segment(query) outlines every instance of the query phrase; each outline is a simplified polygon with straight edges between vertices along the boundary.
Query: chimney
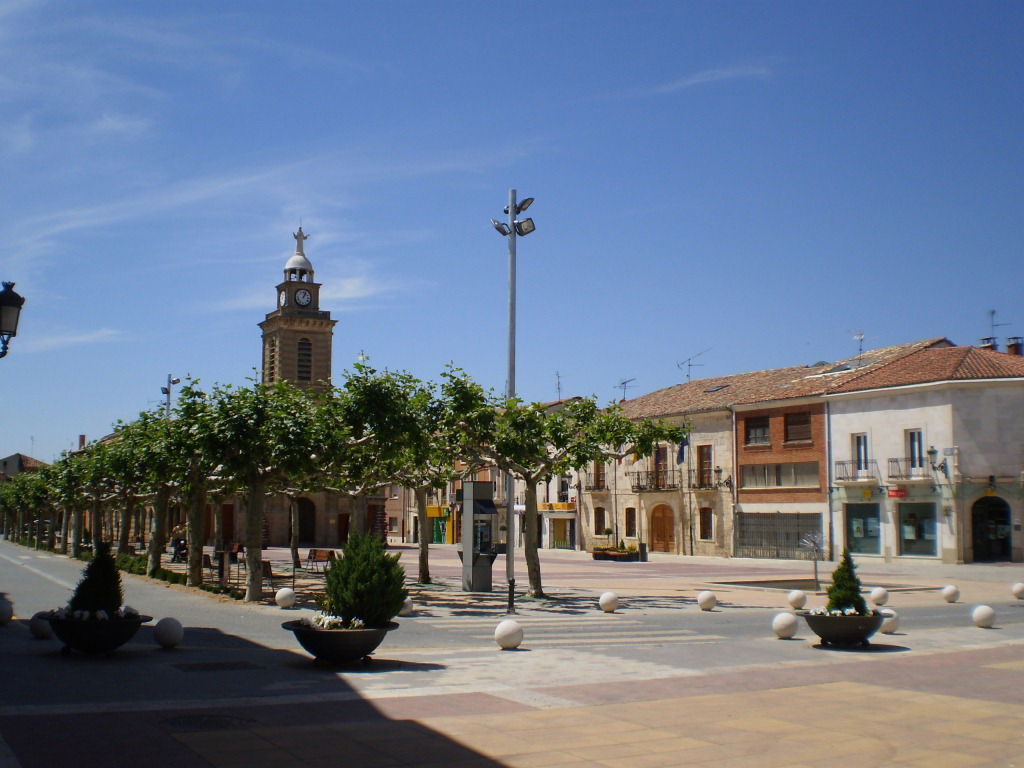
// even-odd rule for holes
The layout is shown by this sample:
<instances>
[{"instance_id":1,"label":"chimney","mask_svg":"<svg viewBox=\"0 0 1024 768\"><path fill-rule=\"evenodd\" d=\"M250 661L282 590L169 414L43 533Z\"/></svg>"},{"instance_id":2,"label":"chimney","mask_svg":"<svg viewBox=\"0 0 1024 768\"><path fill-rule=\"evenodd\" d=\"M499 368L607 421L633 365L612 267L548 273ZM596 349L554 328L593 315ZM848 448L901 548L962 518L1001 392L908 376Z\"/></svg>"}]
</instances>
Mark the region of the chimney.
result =
<instances>
[{"instance_id":1,"label":"chimney","mask_svg":"<svg viewBox=\"0 0 1024 768\"><path fill-rule=\"evenodd\" d=\"M995 337L985 337L980 339L979 348L994 351L998 351L998 346L997 341Z\"/></svg>"},{"instance_id":2,"label":"chimney","mask_svg":"<svg viewBox=\"0 0 1024 768\"><path fill-rule=\"evenodd\" d=\"M81 450L85 448L86 442L86 435L80 433L78 440L78 449Z\"/></svg>"},{"instance_id":3,"label":"chimney","mask_svg":"<svg viewBox=\"0 0 1024 768\"><path fill-rule=\"evenodd\" d=\"M1024 338L1020 337L1009 337L1007 340L1007 354L1011 355L1020 356L1024 355Z\"/></svg>"}]
</instances>

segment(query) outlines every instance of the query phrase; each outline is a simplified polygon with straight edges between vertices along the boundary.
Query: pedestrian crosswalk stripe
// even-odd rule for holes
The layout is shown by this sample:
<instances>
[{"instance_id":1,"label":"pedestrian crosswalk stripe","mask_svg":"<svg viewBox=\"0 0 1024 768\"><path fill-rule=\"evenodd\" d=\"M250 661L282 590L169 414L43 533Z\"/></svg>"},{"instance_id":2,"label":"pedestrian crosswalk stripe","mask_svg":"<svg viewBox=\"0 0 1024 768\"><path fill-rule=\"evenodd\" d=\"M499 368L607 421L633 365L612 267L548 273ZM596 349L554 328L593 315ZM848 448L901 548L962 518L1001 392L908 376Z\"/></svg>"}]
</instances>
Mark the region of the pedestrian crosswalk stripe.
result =
<instances>
[{"instance_id":1,"label":"pedestrian crosswalk stripe","mask_svg":"<svg viewBox=\"0 0 1024 768\"><path fill-rule=\"evenodd\" d=\"M709 635L630 635L576 636L572 637L535 635L528 634L524 636L523 645L528 646L553 645L580 646L584 645L661 644L695 644L722 641L726 640L725 636ZM483 640L487 639L494 640L489 636L472 636L476 639Z\"/></svg>"},{"instance_id":2,"label":"pedestrian crosswalk stripe","mask_svg":"<svg viewBox=\"0 0 1024 768\"><path fill-rule=\"evenodd\" d=\"M470 628L478 626L494 626L501 621L512 618L524 626L565 626L571 624L577 627L600 624L606 626L635 626L644 625L642 621L627 619L617 619L596 621L592 620L582 620L577 617L553 618L531 618L500 616L501 617L433 620L425 617L420 618L422 622L438 628Z\"/></svg>"}]
</instances>

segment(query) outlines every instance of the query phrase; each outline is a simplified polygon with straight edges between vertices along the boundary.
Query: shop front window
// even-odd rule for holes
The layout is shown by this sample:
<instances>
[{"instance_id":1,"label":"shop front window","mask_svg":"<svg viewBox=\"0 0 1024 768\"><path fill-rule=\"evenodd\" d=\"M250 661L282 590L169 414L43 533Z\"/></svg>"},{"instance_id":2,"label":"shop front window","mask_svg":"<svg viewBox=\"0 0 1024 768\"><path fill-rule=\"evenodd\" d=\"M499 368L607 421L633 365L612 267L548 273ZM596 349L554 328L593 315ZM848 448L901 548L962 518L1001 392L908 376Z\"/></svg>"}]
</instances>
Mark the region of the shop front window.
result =
<instances>
[{"instance_id":1,"label":"shop front window","mask_svg":"<svg viewBox=\"0 0 1024 768\"><path fill-rule=\"evenodd\" d=\"M935 556L937 552L937 531L935 503L901 503L899 507L899 526L898 531L900 546L900 555L916 555Z\"/></svg>"},{"instance_id":2,"label":"shop front window","mask_svg":"<svg viewBox=\"0 0 1024 768\"><path fill-rule=\"evenodd\" d=\"M860 503L846 504L846 532L847 546L850 552L866 554L880 554L880 516L878 504Z\"/></svg>"}]
</instances>

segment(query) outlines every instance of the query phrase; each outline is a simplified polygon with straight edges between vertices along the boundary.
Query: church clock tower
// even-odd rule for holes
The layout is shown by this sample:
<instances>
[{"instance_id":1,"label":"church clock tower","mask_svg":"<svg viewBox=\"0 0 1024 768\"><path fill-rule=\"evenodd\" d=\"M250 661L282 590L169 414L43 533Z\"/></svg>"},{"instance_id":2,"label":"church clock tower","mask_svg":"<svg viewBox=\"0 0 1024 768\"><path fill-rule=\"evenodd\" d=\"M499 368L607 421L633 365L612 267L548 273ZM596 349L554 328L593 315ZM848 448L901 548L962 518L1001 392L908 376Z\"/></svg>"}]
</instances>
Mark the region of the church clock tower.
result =
<instances>
[{"instance_id":1,"label":"church clock tower","mask_svg":"<svg viewBox=\"0 0 1024 768\"><path fill-rule=\"evenodd\" d=\"M262 330L263 350L263 383L269 384L279 381L287 381L302 387L321 387L330 380L333 328L337 321L330 319L330 313L319 309L319 294L320 284L315 282L313 267L304 253L304 242L307 238L301 227L293 236L296 241L296 250L285 265L283 281L277 287L277 309L269 313L259 326Z\"/></svg>"}]
</instances>

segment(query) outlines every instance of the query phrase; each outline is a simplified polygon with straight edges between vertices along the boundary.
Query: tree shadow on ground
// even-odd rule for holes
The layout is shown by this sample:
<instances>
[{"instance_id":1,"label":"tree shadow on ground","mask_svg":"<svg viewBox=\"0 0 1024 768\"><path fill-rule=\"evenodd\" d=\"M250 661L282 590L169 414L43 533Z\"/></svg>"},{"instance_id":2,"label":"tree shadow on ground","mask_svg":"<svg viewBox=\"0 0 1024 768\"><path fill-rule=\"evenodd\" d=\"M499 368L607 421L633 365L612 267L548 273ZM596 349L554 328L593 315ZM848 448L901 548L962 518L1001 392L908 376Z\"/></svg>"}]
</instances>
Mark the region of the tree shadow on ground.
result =
<instances>
[{"instance_id":1,"label":"tree shadow on ground","mask_svg":"<svg viewBox=\"0 0 1024 768\"><path fill-rule=\"evenodd\" d=\"M0 630L0 674L7 695L0 705L0 736L21 768L47 768L52 765L107 766L112 764L172 768L233 762L259 748L258 764L306 764L312 752L343 757L345 764L420 764L425 755L434 764L497 767L500 763L414 720L429 715L519 710L515 705L480 694L447 694L441 689L435 696L368 700L348 681L355 675L442 671L445 665L427 661L406 661L397 652L361 665L321 665L302 651L271 647L212 627L186 627L183 644L170 650L157 647L153 625L144 625L131 641L114 652L102 655L62 654L60 641L34 639L24 618Z\"/></svg>"}]
</instances>

